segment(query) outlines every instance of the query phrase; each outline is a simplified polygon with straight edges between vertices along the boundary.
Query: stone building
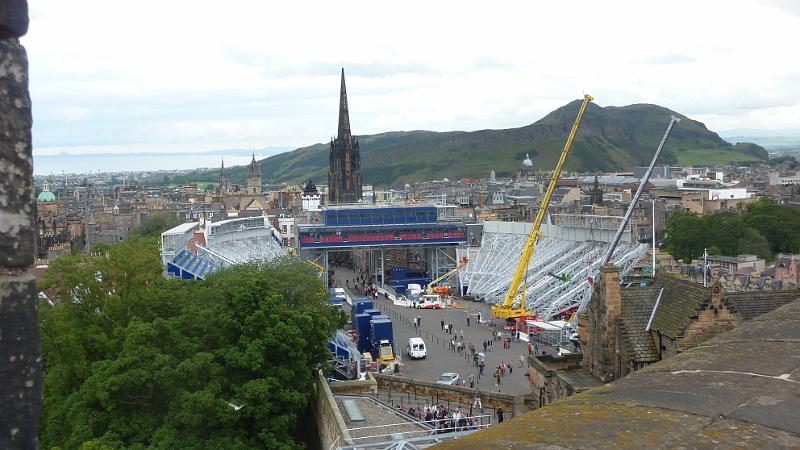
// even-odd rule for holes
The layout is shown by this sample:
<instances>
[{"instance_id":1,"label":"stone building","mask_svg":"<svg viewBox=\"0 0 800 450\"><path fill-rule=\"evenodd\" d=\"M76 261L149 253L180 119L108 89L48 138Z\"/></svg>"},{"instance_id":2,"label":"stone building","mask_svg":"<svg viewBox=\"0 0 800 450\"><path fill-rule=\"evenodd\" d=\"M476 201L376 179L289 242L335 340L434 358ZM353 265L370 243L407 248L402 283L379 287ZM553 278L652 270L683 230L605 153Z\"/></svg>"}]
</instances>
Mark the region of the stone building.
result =
<instances>
[{"instance_id":1,"label":"stone building","mask_svg":"<svg viewBox=\"0 0 800 450\"><path fill-rule=\"evenodd\" d=\"M328 202L332 204L343 203L350 203L359 201L363 198L359 142L351 133L344 73L342 68L338 130L337 137L331 140L330 147L330 164L328 184Z\"/></svg>"},{"instance_id":2,"label":"stone building","mask_svg":"<svg viewBox=\"0 0 800 450\"><path fill-rule=\"evenodd\" d=\"M723 332L733 330L759 315L800 299L800 290L749 292L725 292L718 282L709 287L685 280L659 274L648 287L624 287L620 284L618 268L608 265L601 268L601 274L594 287L594 294L584 313L579 318L579 336L582 355L556 356L531 358L529 370L532 393L541 406L593 386L592 378L598 383L607 383L626 376L649 365L692 348Z\"/></svg>"}]
</instances>

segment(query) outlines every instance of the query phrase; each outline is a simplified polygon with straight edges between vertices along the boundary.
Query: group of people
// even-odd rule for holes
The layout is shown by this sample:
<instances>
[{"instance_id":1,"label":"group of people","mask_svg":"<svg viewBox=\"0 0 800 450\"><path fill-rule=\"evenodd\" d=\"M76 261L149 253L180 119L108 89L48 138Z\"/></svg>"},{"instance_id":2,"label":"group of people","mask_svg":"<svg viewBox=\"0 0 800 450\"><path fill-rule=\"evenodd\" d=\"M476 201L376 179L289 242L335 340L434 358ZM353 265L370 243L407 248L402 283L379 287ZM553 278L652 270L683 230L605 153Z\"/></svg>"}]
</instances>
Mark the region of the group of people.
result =
<instances>
[{"instance_id":1,"label":"group of people","mask_svg":"<svg viewBox=\"0 0 800 450\"><path fill-rule=\"evenodd\" d=\"M459 408L449 410L443 405L424 405L423 411L419 411L412 407L407 410L401 407L396 408L400 411L410 415L434 427L437 433L457 432L477 429L479 424L476 418L472 416L472 408L478 408L483 409L480 401L480 391L476 389L476 399L468 414L464 412ZM498 423L504 421L504 413L501 407L496 409L495 414Z\"/></svg>"}]
</instances>

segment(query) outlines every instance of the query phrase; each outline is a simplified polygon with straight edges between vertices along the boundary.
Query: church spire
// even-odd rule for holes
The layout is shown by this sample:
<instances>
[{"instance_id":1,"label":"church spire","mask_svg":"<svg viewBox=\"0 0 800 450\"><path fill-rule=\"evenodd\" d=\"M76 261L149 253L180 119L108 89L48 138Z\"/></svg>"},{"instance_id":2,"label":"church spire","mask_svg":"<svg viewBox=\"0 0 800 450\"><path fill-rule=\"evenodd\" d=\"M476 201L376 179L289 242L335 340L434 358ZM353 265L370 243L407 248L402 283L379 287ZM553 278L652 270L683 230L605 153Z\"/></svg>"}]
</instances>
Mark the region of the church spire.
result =
<instances>
[{"instance_id":1,"label":"church spire","mask_svg":"<svg viewBox=\"0 0 800 450\"><path fill-rule=\"evenodd\" d=\"M341 76L340 103L339 109L338 138L342 139L350 136L351 132L350 127L345 80L344 70L342 67Z\"/></svg>"}]
</instances>

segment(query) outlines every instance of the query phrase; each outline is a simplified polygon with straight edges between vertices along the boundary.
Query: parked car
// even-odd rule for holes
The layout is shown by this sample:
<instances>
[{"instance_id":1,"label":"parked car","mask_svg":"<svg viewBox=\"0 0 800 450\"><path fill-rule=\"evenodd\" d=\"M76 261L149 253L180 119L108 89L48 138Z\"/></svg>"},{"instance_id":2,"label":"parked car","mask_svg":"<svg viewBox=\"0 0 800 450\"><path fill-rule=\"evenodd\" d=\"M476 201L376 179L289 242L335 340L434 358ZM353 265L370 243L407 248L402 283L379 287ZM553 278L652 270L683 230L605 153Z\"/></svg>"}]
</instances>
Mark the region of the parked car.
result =
<instances>
[{"instance_id":1,"label":"parked car","mask_svg":"<svg viewBox=\"0 0 800 450\"><path fill-rule=\"evenodd\" d=\"M459 382L460 376L456 373L444 373L437 379L436 383L440 384L449 385L455 385Z\"/></svg>"}]
</instances>

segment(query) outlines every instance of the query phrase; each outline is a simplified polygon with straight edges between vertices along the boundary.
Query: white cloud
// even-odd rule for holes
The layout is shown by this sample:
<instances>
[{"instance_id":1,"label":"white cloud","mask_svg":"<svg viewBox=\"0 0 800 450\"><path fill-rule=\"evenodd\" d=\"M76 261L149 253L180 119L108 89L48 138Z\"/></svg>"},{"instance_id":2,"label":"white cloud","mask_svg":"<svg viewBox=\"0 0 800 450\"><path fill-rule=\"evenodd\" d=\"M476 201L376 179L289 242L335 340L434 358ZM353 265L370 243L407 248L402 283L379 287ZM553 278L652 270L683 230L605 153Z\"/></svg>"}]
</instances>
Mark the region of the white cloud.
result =
<instances>
[{"instance_id":1,"label":"white cloud","mask_svg":"<svg viewBox=\"0 0 800 450\"><path fill-rule=\"evenodd\" d=\"M34 117L34 152L99 148L109 151L136 148L212 148L304 145L328 140L336 128L340 66L347 70L352 129L359 134L411 129L462 130L515 127L534 122L553 109L589 92L601 106L655 102L702 121L715 130L734 128L800 129L800 65L793 56L800 38L800 18L793 3L776 0L739 2L676 0L662 8L648 2L474 2L288 2L152 0L133 2L39 0L31 3L31 28L23 42L29 51Z\"/></svg>"}]
</instances>

